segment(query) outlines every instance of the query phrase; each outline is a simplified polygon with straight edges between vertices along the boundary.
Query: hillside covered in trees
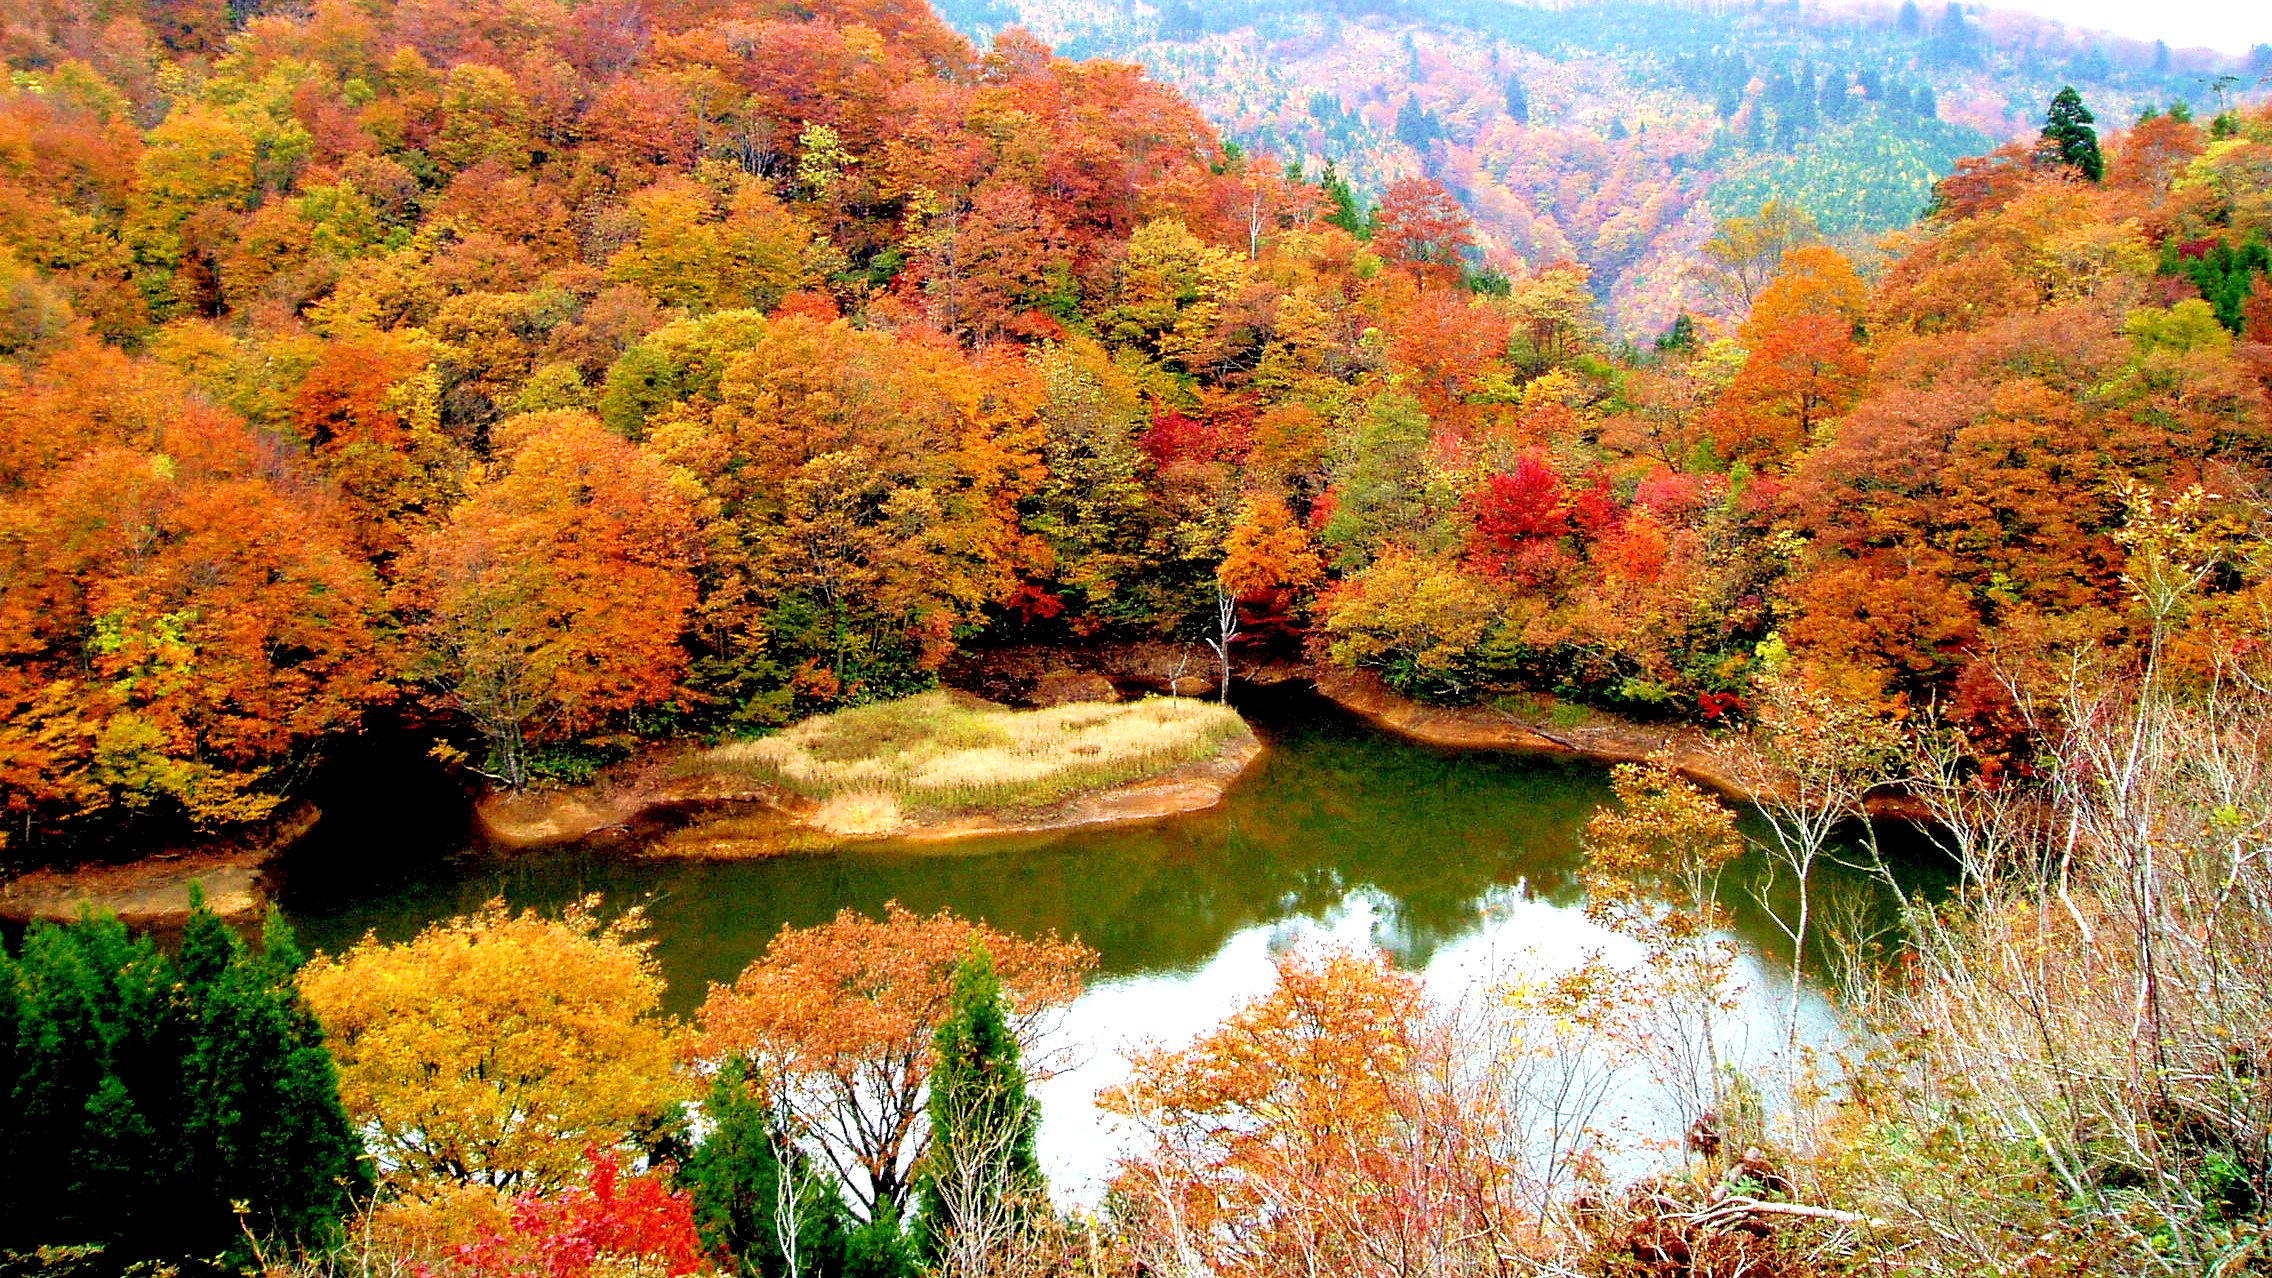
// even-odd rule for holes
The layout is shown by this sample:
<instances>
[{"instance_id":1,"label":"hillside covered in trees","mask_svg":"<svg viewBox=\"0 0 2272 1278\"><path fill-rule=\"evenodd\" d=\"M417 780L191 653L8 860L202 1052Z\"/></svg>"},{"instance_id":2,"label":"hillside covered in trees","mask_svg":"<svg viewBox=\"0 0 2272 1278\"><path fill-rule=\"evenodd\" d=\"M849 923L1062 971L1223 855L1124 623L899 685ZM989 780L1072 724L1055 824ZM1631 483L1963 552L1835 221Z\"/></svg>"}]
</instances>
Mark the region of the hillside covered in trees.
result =
<instances>
[{"instance_id":1,"label":"hillside covered in trees","mask_svg":"<svg viewBox=\"0 0 2272 1278\"><path fill-rule=\"evenodd\" d=\"M11 858L263 819L332 739L385 712L507 785L583 771L654 735L715 735L926 686L958 645L1240 633L1236 643L1375 669L1407 695L1460 701L1537 691L1642 717L1740 722L1767 679L1799 679L1889 714L1939 706L1992 762L2026 736L1990 658L2021 670L2137 642L2121 561L2127 511L2186 492L2202 528L2242 536L2267 452L2267 115L2157 116L2099 142L2091 131L1966 162L1870 279L1786 205L1719 223L1706 255L1741 324L1679 323L1638 355L1611 343L1581 266L1478 274L1467 212L1430 180L1400 180L1358 221L1347 188L1225 146L1188 102L1126 65L1062 60L1020 31L977 50L919 6L356 7L266 15L169 6L110 18L58 5L8 29L14 78L1 101L0 373L0 791ZM2211 648L2262 599L2254 559L2230 556L2197 623Z\"/></svg>"},{"instance_id":2,"label":"hillside covered in trees","mask_svg":"<svg viewBox=\"0 0 2272 1278\"><path fill-rule=\"evenodd\" d=\"M951 0L940 8L964 30L985 34L1019 22L1071 54L1133 59L1184 92L1235 141L1319 172L1325 163L1371 198L1402 177L1429 176L1449 187L1476 219L1479 245L1495 264L1581 262L1615 332L1639 342L1661 333L1681 311L1723 308L1698 266L1716 219L1753 216L1771 199L1799 207L1846 250L1866 252L1877 235L1913 222L1957 159L2035 132L2043 103L2065 83L2081 88L2109 124L2184 102L2208 116L2272 74L2272 47L2239 59L2073 30L2025 14L1933 1L1851 6L1653 3L1637 0L1569 4L1364 2L1096 4L1080 0Z\"/></svg>"},{"instance_id":3,"label":"hillside covered in trees","mask_svg":"<svg viewBox=\"0 0 2272 1278\"><path fill-rule=\"evenodd\" d=\"M958 651L1155 637L1364 670L1409 699L1511 706L1538 699L1712 730L1772 775L1749 822L1657 760L1624 766L1582 834L1584 910L1633 960L1517 974L1460 1008L1373 953L1297 948L1274 956L1272 982L1189 1042L1140 1054L1098 1106L1130 1132L1095 1211L1062 1213L1040 1178L1027 1073L1097 961L1083 943L896 908L780 932L680 1020L636 911L483 909L310 957L277 919L254 946L200 906L168 945L104 919L31 927L0 960L0 1268L38 1272L847 1275L1584 1273L1606 1277L2262 1273L2272 1190L2272 728L2266 476L2272 465L2272 107L2146 115L2044 79L2026 137L1957 162L1921 217L1860 262L1793 202L1719 211L1697 245L1718 314L1675 313L1652 341L1615 342L1585 266L1478 259L1472 212L1434 179L1402 176L1366 199L1338 176L1224 142L1194 104L1129 64L1065 59L1020 29L978 46L906 0L74 4L11 8L0 44L0 821L11 866L259 826L345 738L386 728L505 788L580 776L655 739L715 741L930 687ZM1778 868L1791 1001L1773 1078L1747 1078L1721 1053L1734 958L1719 878L1749 841ZM1889 780L1929 814L1959 878L1945 897L1913 898L1857 815ZM1832 856L1884 885L1890 921L1844 931L1809 885ZM1634 1078L1672 1098L1670 1139L1614 1148L1595 1123ZM1800 1042L1799 991L1833 984L1853 1017L1835 1054Z\"/></svg>"}]
</instances>

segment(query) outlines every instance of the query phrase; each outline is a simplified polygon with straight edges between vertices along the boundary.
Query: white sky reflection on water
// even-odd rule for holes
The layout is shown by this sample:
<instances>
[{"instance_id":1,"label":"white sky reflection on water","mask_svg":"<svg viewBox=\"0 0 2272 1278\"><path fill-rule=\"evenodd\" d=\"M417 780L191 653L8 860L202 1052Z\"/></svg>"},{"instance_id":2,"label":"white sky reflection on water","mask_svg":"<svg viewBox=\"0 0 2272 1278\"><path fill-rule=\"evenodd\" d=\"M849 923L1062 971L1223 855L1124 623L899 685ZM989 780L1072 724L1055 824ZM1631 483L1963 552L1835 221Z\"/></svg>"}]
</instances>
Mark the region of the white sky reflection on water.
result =
<instances>
[{"instance_id":1,"label":"white sky reflection on water","mask_svg":"<svg viewBox=\"0 0 2272 1278\"><path fill-rule=\"evenodd\" d=\"M1098 982L1068 1011L1049 1047L1074 1053L1062 1071L1033 1087L1043 1111L1038 1152L1060 1203L1094 1204L1100 1197L1114 1157L1134 1139L1124 1124L1096 1109L1095 1093L1127 1077L1129 1051L1151 1044L1181 1047L1271 986L1273 954L1291 945L1319 941L1400 951L1396 901L1370 888L1357 887L1321 918L1292 917L1243 928L1196 968ZM1508 887L1478 900L1476 928L1436 950L1422 970L1431 994L1444 1003L1484 996L1515 977L1540 978L1571 969L1596 954L1619 966L1639 961L1638 944L1589 920L1580 908L1551 905ZM1735 980L1742 991L1741 1005L1722 1026L1729 1055L1757 1070L1781 1044L1780 1021L1787 984L1747 949L1740 958ZM1616 1108L1632 1141L1677 1138L1681 1125L1667 1099L1635 1073L1621 1089ZM1836 1015L1821 995L1810 992L1802 1001L1803 1038L1821 1044L1836 1036Z\"/></svg>"}]
</instances>

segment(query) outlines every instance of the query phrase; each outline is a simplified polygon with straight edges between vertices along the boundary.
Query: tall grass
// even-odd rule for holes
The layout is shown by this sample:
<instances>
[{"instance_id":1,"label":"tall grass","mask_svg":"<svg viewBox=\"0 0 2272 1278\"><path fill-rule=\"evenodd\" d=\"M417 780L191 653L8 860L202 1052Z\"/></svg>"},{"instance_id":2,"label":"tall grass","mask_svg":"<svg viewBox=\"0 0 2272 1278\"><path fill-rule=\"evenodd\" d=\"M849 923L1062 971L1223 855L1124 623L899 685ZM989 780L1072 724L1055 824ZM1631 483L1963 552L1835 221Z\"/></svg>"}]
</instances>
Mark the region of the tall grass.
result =
<instances>
[{"instance_id":1,"label":"tall grass","mask_svg":"<svg viewBox=\"0 0 2272 1278\"><path fill-rule=\"evenodd\" d=\"M912 817L946 817L970 812L1044 806L1083 792L1134 782L1215 755L1230 738L1245 731L1242 719L1227 707L1198 700L1154 698L1122 704L1083 703L1038 710L1014 710L944 692L932 692L811 718L773 736L719 746L687 765L772 785L819 803L816 823L836 833L881 833Z\"/></svg>"}]
</instances>

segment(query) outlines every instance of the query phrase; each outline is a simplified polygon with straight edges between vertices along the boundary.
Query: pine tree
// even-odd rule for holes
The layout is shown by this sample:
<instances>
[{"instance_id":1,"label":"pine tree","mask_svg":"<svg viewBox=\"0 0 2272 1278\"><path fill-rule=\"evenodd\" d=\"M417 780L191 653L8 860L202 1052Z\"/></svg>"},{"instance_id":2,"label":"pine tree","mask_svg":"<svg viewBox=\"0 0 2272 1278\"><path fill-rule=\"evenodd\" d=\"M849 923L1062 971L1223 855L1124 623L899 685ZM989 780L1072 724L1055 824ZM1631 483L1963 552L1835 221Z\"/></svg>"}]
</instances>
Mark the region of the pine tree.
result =
<instances>
[{"instance_id":1,"label":"pine tree","mask_svg":"<svg viewBox=\"0 0 2272 1278\"><path fill-rule=\"evenodd\" d=\"M2047 157L2073 168L2089 181L2099 182L2104 176L2104 161L2093 125L2096 119L2083 103L2079 94L2071 85L2063 87L2051 102L2041 136L2041 147Z\"/></svg>"},{"instance_id":2,"label":"pine tree","mask_svg":"<svg viewBox=\"0 0 2272 1278\"><path fill-rule=\"evenodd\" d=\"M929 1112L933 1135L918 1190L921 1209L918 1235L925 1260L936 1263L960 1231L983 1230L1004 1242L1026 1204L1041 1201L1045 1185L1036 1154L1037 1106L1029 1095L1004 995L989 952L975 944L957 972L950 1012L935 1034Z\"/></svg>"},{"instance_id":3,"label":"pine tree","mask_svg":"<svg viewBox=\"0 0 2272 1278\"><path fill-rule=\"evenodd\" d=\"M288 926L273 909L265 922L262 951L257 953L200 902L193 909L179 960L191 1027L183 1074L189 1086L186 1127L190 1157L226 1205L242 1201L251 1209L248 1224L260 1236L320 1243L370 1189L371 1174L359 1140L339 1101L336 1069L315 1018L298 997L293 978L304 958Z\"/></svg>"},{"instance_id":4,"label":"pine tree","mask_svg":"<svg viewBox=\"0 0 2272 1278\"><path fill-rule=\"evenodd\" d=\"M1416 149L1425 149L1429 143L1444 136L1440 122L1419 103L1416 92L1410 92L1404 105L1400 108L1395 127L1395 134L1401 142Z\"/></svg>"},{"instance_id":5,"label":"pine tree","mask_svg":"<svg viewBox=\"0 0 2272 1278\"><path fill-rule=\"evenodd\" d=\"M904 1228L896 1207L888 1200L879 1205L874 1219L851 1229L846 1236L842 1278L909 1278L922 1270L908 1233Z\"/></svg>"},{"instance_id":6,"label":"pine tree","mask_svg":"<svg viewBox=\"0 0 2272 1278\"><path fill-rule=\"evenodd\" d=\"M1697 327L1693 318L1687 311L1682 310L1668 329L1654 340L1655 349L1659 352L1684 354L1693 352L1698 342Z\"/></svg>"},{"instance_id":7,"label":"pine tree","mask_svg":"<svg viewBox=\"0 0 2272 1278\"><path fill-rule=\"evenodd\" d=\"M832 1278L844 1270L846 1245L844 1212L840 1196L807 1166L803 1155L785 1138L777 1115L751 1083L746 1063L736 1058L723 1066L706 1103L712 1130L687 1163L683 1178L694 1199L697 1226L705 1243L736 1258L741 1272L751 1278ZM785 1205L796 1213L784 1230L781 1213Z\"/></svg>"},{"instance_id":8,"label":"pine tree","mask_svg":"<svg viewBox=\"0 0 2272 1278\"><path fill-rule=\"evenodd\" d=\"M1361 240L1369 237L1369 220L1352 187L1339 172L1334 162L1329 159L1324 165L1319 187L1332 207L1324 221L1339 227Z\"/></svg>"},{"instance_id":9,"label":"pine tree","mask_svg":"<svg viewBox=\"0 0 2272 1278\"><path fill-rule=\"evenodd\" d=\"M115 919L87 917L70 926L36 925L27 932L20 957L0 961L0 1087L15 1103L0 1109L0 1249L28 1250L46 1244L96 1244L118 1263L242 1254L247 1228L260 1237L321 1246L371 1184L359 1139L340 1105L333 1063L292 982L299 954L282 922L271 917L263 952L255 954L200 901L195 901L178 959L169 959L146 937L134 938Z\"/></svg>"}]
</instances>

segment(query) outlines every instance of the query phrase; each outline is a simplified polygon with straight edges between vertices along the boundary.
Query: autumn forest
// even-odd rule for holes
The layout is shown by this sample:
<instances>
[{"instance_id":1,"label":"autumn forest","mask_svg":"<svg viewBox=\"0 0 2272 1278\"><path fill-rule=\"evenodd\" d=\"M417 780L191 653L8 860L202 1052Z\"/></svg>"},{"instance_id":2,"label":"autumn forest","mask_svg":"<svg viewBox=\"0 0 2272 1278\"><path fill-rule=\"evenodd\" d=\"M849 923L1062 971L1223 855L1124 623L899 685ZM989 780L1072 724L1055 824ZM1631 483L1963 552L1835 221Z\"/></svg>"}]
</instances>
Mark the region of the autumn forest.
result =
<instances>
[{"instance_id":1,"label":"autumn forest","mask_svg":"<svg viewBox=\"0 0 2272 1278\"><path fill-rule=\"evenodd\" d=\"M1520 238L1416 116L1406 143L1444 163L1359 171L1228 139L1193 102L1134 63L1066 58L1014 24L974 43L919 0L23 1L0 23L0 875L118 862L274 830L348 741L383 732L478 794L564 793L668 751L783 739L853 773L857 717L920 704L930 732L985 735L936 691L1005 651L1186 653L1162 693L1226 700L1260 667L1353 679L1400 708L1687 743L1688 754L1628 752L1584 831L1584 916L1644 957L1641 976L1592 960L1455 1006L1377 952L1298 946L1276 956L1272 987L1195 1040L1143 1053L1097 1105L1133 1133L1098 1202L1053 1198L1033 1149L1053 1025L1097 967L1087 941L896 909L753 939L743 975L672 1017L639 909L595 898L562 913L491 907L329 954L198 906L155 933L99 916L9 930L0 958L0 1272L523 1275L1576 1274L1641 1277L2272 1272L2272 859L2272 109L2243 86L2129 112L2063 87L1929 181L1915 222L1858 214L1766 164L1798 90L1721 49L1662 68L1730 99L1755 198L1697 206L1695 234L1602 276L1542 211ZM1735 1067L1719 1035L1735 963L1721 871L1747 857L1775 868L1789 1036L1764 1075ZM1672 1139L1613 1151L1593 1129L1620 1061L1678 1100ZM1920 64L1805 100L1881 122ZM1828 860L1883 889L1867 927L1808 895ZM1875 833L1898 815L1954 882L1924 893ZM1801 1043L1801 988L1833 991L1840 1041Z\"/></svg>"}]
</instances>

